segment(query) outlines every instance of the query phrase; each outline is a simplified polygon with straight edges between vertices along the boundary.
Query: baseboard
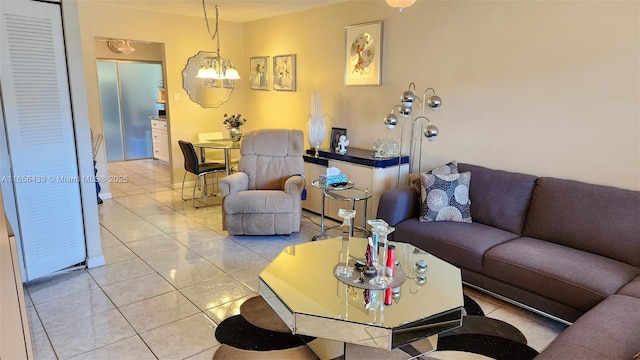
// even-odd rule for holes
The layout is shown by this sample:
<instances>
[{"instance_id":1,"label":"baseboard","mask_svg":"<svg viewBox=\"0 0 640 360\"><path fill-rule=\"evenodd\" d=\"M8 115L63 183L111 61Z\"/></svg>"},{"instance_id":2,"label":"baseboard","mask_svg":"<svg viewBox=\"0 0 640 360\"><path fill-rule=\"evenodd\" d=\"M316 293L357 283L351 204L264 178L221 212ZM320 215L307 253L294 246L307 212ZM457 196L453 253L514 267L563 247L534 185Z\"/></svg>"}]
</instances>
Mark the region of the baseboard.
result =
<instances>
[{"instance_id":1,"label":"baseboard","mask_svg":"<svg viewBox=\"0 0 640 360\"><path fill-rule=\"evenodd\" d=\"M105 259L103 255L99 255L101 256L91 257L87 258L86 262L87 268L93 268L105 265Z\"/></svg>"},{"instance_id":2,"label":"baseboard","mask_svg":"<svg viewBox=\"0 0 640 360\"><path fill-rule=\"evenodd\" d=\"M112 198L112 194L109 192L101 192L99 195L100 198L104 200L106 199L110 199Z\"/></svg>"}]
</instances>

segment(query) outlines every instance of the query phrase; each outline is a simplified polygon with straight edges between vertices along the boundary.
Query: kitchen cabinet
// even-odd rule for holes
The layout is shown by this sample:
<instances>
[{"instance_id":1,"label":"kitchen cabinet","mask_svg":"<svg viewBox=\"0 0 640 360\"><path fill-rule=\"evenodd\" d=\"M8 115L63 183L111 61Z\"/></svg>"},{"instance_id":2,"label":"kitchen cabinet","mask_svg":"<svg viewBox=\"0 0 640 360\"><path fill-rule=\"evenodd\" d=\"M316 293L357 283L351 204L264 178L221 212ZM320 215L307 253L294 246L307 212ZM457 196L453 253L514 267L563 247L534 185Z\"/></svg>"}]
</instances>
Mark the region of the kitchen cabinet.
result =
<instances>
[{"instance_id":1,"label":"kitchen cabinet","mask_svg":"<svg viewBox=\"0 0 640 360\"><path fill-rule=\"evenodd\" d=\"M164 163L169 164L169 147L168 140L167 123L166 118L158 117L150 117L151 125L152 136L153 158L157 159Z\"/></svg>"}]
</instances>

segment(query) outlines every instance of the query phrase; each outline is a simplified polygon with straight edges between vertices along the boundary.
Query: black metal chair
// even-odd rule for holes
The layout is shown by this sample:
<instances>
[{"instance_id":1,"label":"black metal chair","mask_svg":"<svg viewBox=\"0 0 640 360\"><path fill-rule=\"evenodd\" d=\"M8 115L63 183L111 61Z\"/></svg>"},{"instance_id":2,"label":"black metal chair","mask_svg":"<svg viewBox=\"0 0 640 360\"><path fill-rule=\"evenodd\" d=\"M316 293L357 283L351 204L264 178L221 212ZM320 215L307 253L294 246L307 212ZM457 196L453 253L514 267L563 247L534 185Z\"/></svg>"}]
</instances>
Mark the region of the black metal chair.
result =
<instances>
[{"instance_id":1,"label":"black metal chair","mask_svg":"<svg viewBox=\"0 0 640 360\"><path fill-rule=\"evenodd\" d=\"M183 201L190 200L184 198L184 186L187 173L191 173L196 175L196 183L194 184L192 196L192 206L196 208L195 201L195 193L198 182L201 178L200 188L201 186L202 195L200 199L206 199L207 195L206 175L217 173L225 173L225 163L200 163L194 147L192 143L180 140L178 142L184 157L184 166L185 172L182 183L181 196Z\"/></svg>"}]
</instances>

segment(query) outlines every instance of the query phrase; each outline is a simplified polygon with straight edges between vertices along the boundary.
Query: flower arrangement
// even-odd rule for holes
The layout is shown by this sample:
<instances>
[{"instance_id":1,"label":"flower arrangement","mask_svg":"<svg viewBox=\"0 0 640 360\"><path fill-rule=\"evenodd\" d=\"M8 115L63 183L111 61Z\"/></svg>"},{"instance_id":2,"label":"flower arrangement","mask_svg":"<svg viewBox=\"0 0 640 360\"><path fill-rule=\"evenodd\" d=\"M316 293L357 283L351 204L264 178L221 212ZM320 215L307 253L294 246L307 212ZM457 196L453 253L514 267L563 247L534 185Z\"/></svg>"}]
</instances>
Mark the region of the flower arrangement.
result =
<instances>
[{"instance_id":1,"label":"flower arrangement","mask_svg":"<svg viewBox=\"0 0 640 360\"><path fill-rule=\"evenodd\" d=\"M240 114L235 114L229 115L225 113L224 116L225 119L223 123L227 129L236 128L238 128L246 122L246 118L242 118Z\"/></svg>"}]
</instances>

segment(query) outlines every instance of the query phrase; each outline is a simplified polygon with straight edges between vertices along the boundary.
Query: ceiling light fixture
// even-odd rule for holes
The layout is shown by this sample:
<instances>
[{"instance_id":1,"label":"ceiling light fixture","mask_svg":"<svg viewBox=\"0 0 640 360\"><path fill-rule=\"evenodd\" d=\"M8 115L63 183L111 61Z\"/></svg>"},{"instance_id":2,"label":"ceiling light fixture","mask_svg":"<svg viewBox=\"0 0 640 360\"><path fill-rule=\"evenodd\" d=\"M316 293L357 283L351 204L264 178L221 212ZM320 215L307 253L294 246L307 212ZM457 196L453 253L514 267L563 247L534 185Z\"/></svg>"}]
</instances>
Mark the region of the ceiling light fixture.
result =
<instances>
[{"instance_id":1,"label":"ceiling light fixture","mask_svg":"<svg viewBox=\"0 0 640 360\"><path fill-rule=\"evenodd\" d=\"M221 57L220 52L220 43L218 27L219 18L218 7L216 4L215 9L216 13L215 32L212 36L211 32L205 4L205 0L202 0L203 11L208 32L212 40L215 39L217 42L216 57L206 57L196 76L197 78L210 79L226 79L235 80L240 79L239 73L235 68L230 60Z\"/></svg>"},{"instance_id":2,"label":"ceiling light fixture","mask_svg":"<svg viewBox=\"0 0 640 360\"><path fill-rule=\"evenodd\" d=\"M129 40L121 40L117 39L113 40L113 39L107 41L108 48L113 52L116 53L130 54L134 52L136 50L131 45Z\"/></svg>"},{"instance_id":3,"label":"ceiling light fixture","mask_svg":"<svg viewBox=\"0 0 640 360\"><path fill-rule=\"evenodd\" d=\"M412 6L415 2L417 0L386 0L386 3L390 6L395 8L399 8L399 11L401 11L405 8Z\"/></svg>"}]
</instances>

